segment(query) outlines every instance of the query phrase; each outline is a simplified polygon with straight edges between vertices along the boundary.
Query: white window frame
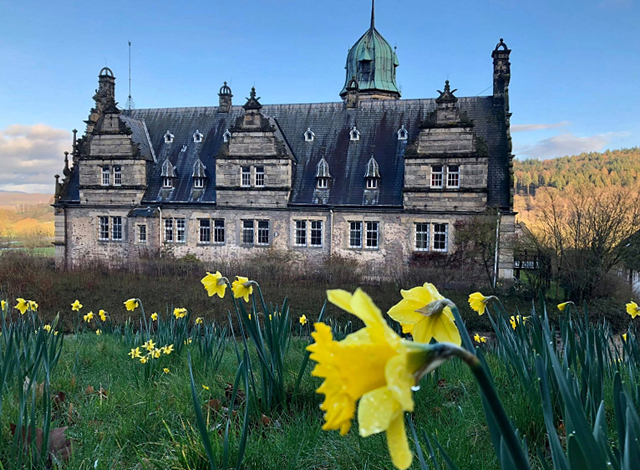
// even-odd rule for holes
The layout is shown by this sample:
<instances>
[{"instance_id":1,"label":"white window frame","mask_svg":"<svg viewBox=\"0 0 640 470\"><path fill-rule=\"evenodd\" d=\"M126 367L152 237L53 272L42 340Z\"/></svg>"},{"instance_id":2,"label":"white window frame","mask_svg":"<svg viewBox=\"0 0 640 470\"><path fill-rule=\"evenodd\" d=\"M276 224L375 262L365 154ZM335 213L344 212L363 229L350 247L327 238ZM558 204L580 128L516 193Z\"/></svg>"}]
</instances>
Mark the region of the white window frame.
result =
<instances>
[{"instance_id":1,"label":"white window frame","mask_svg":"<svg viewBox=\"0 0 640 470\"><path fill-rule=\"evenodd\" d=\"M212 239L213 244L217 244L220 245L225 243L226 234L225 231L225 219L214 219L213 222L213 241Z\"/></svg>"},{"instance_id":2,"label":"white window frame","mask_svg":"<svg viewBox=\"0 0 640 470\"><path fill-rule=\"evenodd\" d=\"M293 238L294 246L303 247L307 247L307 220L294 220L294 231Z\"/></svg>"},{"instance_id":3,"label":"white window frame","mask_svg":"<svg viewBox=\"0 0 640 470\"><path fill-rule=\"evenodd\" d=\"M324 225L322 220L309 220L309 246L318 248L319 247L323 247L324 235Z\"/></svg>"},{"instance_id":4,"label":"white window frame","mask_svg":"<svg viewBox=\"0 0 640 470\"><path fill-rule=\"evenodd\" d=\"M449 165L447 168L447 188L460 188L460 165ZM455 168L455 170L451 169Z\"/></svg>"},{"instance_id":5,"label":"white window frame","mask_svg":"<svg viewBox=\"0 0 640 470\"><path fill-rule=\"evenodd\" d=\"M270 221L267 219L260 219L256 221L256 225L255 244L259 246L268 246L270 243ZM265 239L265 229L266 231L266 242ZM266 228L263 226L266 222Z\"/></svg>"},{"instance_id":6,"label":"white window frame","mask_svg":"<svg viewBox=\"0 0 640 470\"><path fill-rule=\"evenodd\" d=\"M122 184L122 169L120 165L115 165L113 168L113 185L116 186L121 186Z\"/></svg>"},{"instance_id":7,"label":"white window frame","mask_svg":"<svg viewBox=\"0 0 640 470\"><path fill-rule=\"evenodd\" d=\"M228 143L230 139L231 135L230 131L227 128L226 130L223 134L223 142Z\"/></svg>"},{"instance_id":8,"label":"white window frame","mask_svg":"<svg viewBox=\"0 0 640 470\"><path fill-rule=\"evenodd\" d=\"M265 185L265 170L264 166L258 166L254 167L254 181L255 187L264 187Z\"/></svg>"},{"instance_id":9,"label":"white window frame","mask_svg":"<svg viewBox=\"0 0 640 470\"><path fill-rule=\"evenodd\" d=\"M173 188L173 178L169 177L163 177L163 182L162 187L165 189Z\"/></svg>"},{"instance_id":10,"label":"white window frame","mask_svg":"<svg viewBox=\"0 0 640 470\"><path fill-rule=\"evenodd\" d=\"M430 228L431 224L427 222L414 222L414 251L421 251L426 252L430 250ZM419 234L423 236L419 240ZM421 242L419 247L419 241ZM421 228L421 230L418 229Z\"/></svg>"},{"instance_id":11,"label":"white window frame","mask_svg":"<svg viewBox=\"0 0 640 470\"><path fill-rule=\"evenodd\" d=\"M328 189L328 182L329 178L323 177L318 177L317 180L317 189Z\"/></svg>"},{"instance_id":12,"label":"white window frame","mask_svg":"<svg viewBox=\"0 0 640 470\"><path fill-rule=\"evenodd\" d=\"M138 243L142 244L146 244L148 241L147 225L145 224L140 224L138 225L137 226L137 237Z\"/></svg>"},{"instance_id":13,"label":"white window frame","mask_svg":"<svg viewBox=\"0 0 640 470\"><path fill-rule=\"evenodd\" d=\"M350 141L359 141L360 139L360 133L357 129L355 125L354 125L349 134L350 136Z\"/></svg>"},{"instance_id":14,"label":"white window frame","mask_svg":"<svg viewBox=\"0 0 640 470\"><path fill-rule=\"evenodd\" d=\"M431 165L430 184L430 188L443 188L444 180L444 165ZM439 180L439 185L438 183Z\"/></svg>"},{"instance_id":15,"label":"white window frame","mask_svg":"<svg viewBox=\"0 0 640 470\"><path fill-rule=\"evenodd\" d=\"M432 237L433 241L432 250L438 252L448 252L449 228L449 223L433 223L433 235ZM439 231L436 229L444 227L444 231ZM442 249L439 244L443 244L444 246ZM444 237L441 241L440 237Z\"/></svg>"},{"instance_id":16,"label":"white window frame","mask_svg":"<svg viewBox=\"0 0 640 470\"><path fill-rule=\"evenodd\" d=\"M110 225L108 216L99 216L98 221L98 239L101 241L108 241L110 236Z\"/></svg>"},{"instance_id":17,"label":"white window frame","mask_svg":"<svg viewBox=\"0 0 640 470\"><path fill-rule=\"evenodd\" d=\"M211 219L199 219L199 226L198 243L203 244L211 244Z\"/></svg>"},{"instance_id":18,"label":"white window frame","mask_svg":"<svg viewBox=\"0 0 640 470\"><path fill-rule=\"evenodd\" d=\"M164 140L166 144L170 144L172 143L174 139L174 135L170 133L170 132L168 129L164 136Z\"/></svg>"},{"instance_id":19,"label":"white window frame","mask_svg":"<svg viewBox=\"0 0 640 470\"><path fill-rule=\"evenodd\" d=\"M363 221L349 221L349 248L360 249L363 247ZM357 237L358 244L354 244L354 240L355 242Z\"/></svg>"},{"instance_id":20,"label":"white window frame","mask_svg":"<svg viewBox=\"0 0 640 470\"><path fill-rule=\"evenodd\" d=\"M200 189L204 188L204 178L200 177L194 177L194 186L192 186L196 189Z\"/></svg>"},{"instance_id":21,"label":"white window frame","mask_svg":"<svg viewBox=\"0 0 640 470\"><path fill-rule=\"evenodd\" d=\"M174 226L173 219L169 218L165 218L167 219L164 219L164 242L167 243L173 243L175 242L174 231Z\"/></svg>"},{"instance_id":22,"label":"white window frame","mask_svg":"<svg viewBox=\"0 0 640 470\"><path fill-rule=\"evenodd\" d=\"M194 143L201 143L203 139L203 134L198 131L200 130L196 130L196 131L193 135L193 139Z\"/></svg>"},{"instance_id":23,"label":"white window frame","mask_svg":"<svg viewBox=\"0 0 640 470\"><path fill-rule=\"evenodd\" d=\"M108 167L102 167L101 170L101 186L110 186L110 168Z\"/></svg>"},{"instance_id":24,"label":"white window frame","mask_svg":"<svg viewBox=\"0 0 640 470\"><path fill-rule=\"evenodd\" d=\"M378 183L377 178L366 178L366 189L378 189Z\"/></svg>"},{"instance_id":25,"label":"white window frame","mask_svg":"<svg viewBox=\"0 0 640 470\"><path fill-rule=\"evenodd\" d=\"M111 239L114 241L123 241L123 228L124 230L123 218L120 216L115 216L111 218Z\"/></svg>"},{"instance_id":26,"label":"white window frame","mask_svg":"<svg viewBox=\"0 0 640 470\"><path fill-rule=\"evenodd\" d=\"M365 221L365 249L371 250L375 250L379 249L380 245L380 221Z\"/></svg>"},{"instance_id":27,"label":"white window frame","mask_svg":"<svg viewBox=\"0 0 640 470\"><path fill-rule=\"evenodd\" d=\"M313 142L315 137L315 134L309 127L306 132L305 130L304 136L305 142Z\"/></svg>"},{"instance_id":28,"label":"white window frame","mask_svg":"<svg viewBox=\"0 0 640 470\"><path fill-rule=\"evenodd\" d=\"M176 243L186 243L186 236L187 226L185 218L177 218L173 220L175 220L176 235Z\"/></svg>"},{"instance_id":29,"label":"white window frame","mask_svg":"<svg viewBox=\"0 0 640 470\"><path fill-rule=\"evenodd\" d=\"M408 132L403 124L400 129L397 132L397 136L398 140L403 141L408 139Z\"/></svg>"},{"instance_id":30,"label":"white window frame","mask_svg":"<svg viewBox=\"0 0 640 470\"><path fill-rule=\"evenodd\" d=\"M251 185L251 167L249 166L241 166L240 170L240 186L243 187L250 187Z\"/></svg>"}]
</instances>

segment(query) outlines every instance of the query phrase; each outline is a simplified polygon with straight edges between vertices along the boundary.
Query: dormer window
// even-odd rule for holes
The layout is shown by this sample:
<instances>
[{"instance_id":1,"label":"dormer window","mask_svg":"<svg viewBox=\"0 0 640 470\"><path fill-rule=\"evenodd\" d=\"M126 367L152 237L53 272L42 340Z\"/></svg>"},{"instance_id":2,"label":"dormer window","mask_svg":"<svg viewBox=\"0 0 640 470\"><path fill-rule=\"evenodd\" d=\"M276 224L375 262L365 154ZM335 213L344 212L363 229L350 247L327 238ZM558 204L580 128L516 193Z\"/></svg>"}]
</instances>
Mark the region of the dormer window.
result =
<instances>
[{"instance_id":1,"label":"dormer window","mask_svg":"<svg viewBox=\"0 0 640 470\"><path fill-rule=\"evenodd\" d=\"M170 133L170 132L168 129L164 136L164 141L167 145L168 144L172 143L174 139L174 135Z\"/></svg>"},{"instance_id":2,"label":"dormer window","mask_svg":"<svg viewBox=\"0 0 640 470\"><path fill-rule=\"evenodd\" d=\"M173 188L173 178L169 177L163 177L162 182L163 180L163 184L162 187L165 188Z\"/></svg>"},{"instance_id":3,"label":"dormer window","mask_svg":"<svg viewBox=\"0 0 640 470\"><path fill-rule=\"evenodd\" d=\"M398 140L407 140L408 138L408 131L406 130L404 125L402 125L402 126L397 132L397 136Z\"/></svg>"},{"instance_id":4,"label":"dormer window","mask_svg":"<svg viewBox=\"0 0 640 470\"><path fill-rule=\"evenodd\" d=\"M328 189L328 186L329 178L328 178L321 177L317 178L317 189Z\"/></svg>"},{"instance_id":5,"label":"dormer window","mask_svg":"<svg viewBox=\"0 0 640 470\"><path fill-rule=\"evenodd\" d=\"M379 181L381 177L378 164L373 155L367 163L366 170L364 177L365 179L365 185L366 189L371 190L378 189Z\"/></svg>"},{"instance_id":6,"label":"dormer window","mask_svg":"<svg viewBox=\"0 0 640 470\"><path fill-rule=\"evenodd\" d=\"M350 141L359 141L360 139L360 133L357 129L355 125L354 125L350 132Z\"/></svg>"},{"instance_id":7,"label":"dormer window","mask_svg":"<svg viewBox=\"0 0 640 470\"><path fill-rule=\"evenodd\" d=\"M369 189L377 189L378 187L378 182L376 178L367 178L366 181L366 188Z\"/></svg>"},{"instance_id":8,"label":"dormer window","mask_svg":"<svg viewBox=\"0 0 640 470\"><path fill-rule=\"evenodd\" d=\"M196 131L193 135L193 141L196 143L201 143L203 139L203 134L198 131L200 130L196 130Z\"/></svg>"},{"instance_id":9,"label":"dormer window","mask_svg":"<svg viewBox=\"0 0 640 470\"><path fill-rule=\"evenodd\" d=\"M195 189L200 189L204 188L204 178L200 177L195 177L193 180L193 185Z\"/></svg>"},{"instance_id":10,"label":"dormer window","mask_svg":"<svg viewBox=\"0 0 640 470\"><path fill-rule=\"evenodd\" d=\"M206 174L206 168L200 159L197 159L193 166L192 179L193 177L193 185L194 189L200 189L204 188L205 184Z\"/></svg>"},{"instance_id":11,"label":"dormer window","mask_svg":"<svg viewBox=\"0 0 640 470\"><path fill-rule=\"evenodd\" d=\"M168 159L163 162L161 175L162 179L162 188L174 188L174 180L176 177L175 167L171 163Z\"/></svg>"},{"instance_id":12,"label":"dormer window","mask_svg":"<svg viewBox=\"0 0 640 470\"><path fill-rule=\"evenodd\" d=\"M331 179L331 175L330 175L328 162L322 157L317 165L316 176L316 189L328 189L329 185L329 180Z\"/></svg>"},{"instance_id":13,"label":"dormer window","mask_svg":"<svg viewBox=\"0 0 640 470\"><path fill-rule=\"evenodd\" d=\"M228 143L230 139L231 135L230 131L228 129L224 132L223 137L223 141L226 143Z\"/></svg>"},{"instance_id":14,"label":"dormer window","mask_svg":"<svg viewBox=\"0 0 640 470\"><path fill-rule=\"evenodd\" d=\"M308 128L304 135L305 142L313 142L315 137L315 133L312 132L310 128Z\"/></svg>"}]
</instances>

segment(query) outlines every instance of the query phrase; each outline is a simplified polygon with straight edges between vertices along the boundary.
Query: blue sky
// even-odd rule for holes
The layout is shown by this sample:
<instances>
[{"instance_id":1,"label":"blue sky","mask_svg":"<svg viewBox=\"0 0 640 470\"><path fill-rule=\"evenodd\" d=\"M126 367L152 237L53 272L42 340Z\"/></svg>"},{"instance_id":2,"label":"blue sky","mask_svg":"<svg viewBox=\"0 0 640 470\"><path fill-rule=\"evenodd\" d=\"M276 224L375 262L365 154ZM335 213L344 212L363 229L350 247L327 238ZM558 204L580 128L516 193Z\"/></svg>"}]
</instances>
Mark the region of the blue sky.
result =
<instances>
[{"instance_id":1,"label":"blue sky","mask_svg":"<svg viewBox=\"0 0 640 470\"><path fill-rule=\"evenodd\" d=\"M133 41L133 98L137 108L217 105L217 91L225 80L231 84L236 105L243 102L254 83L263 104L336 101L345 79L344 65L348 49L369 26L371 0L280 1L240 0L229 2L192 0L188 2L112 0L108 2L39 1L0 4L0 190L52 191L53 174L61 170L63 150L69 147L73 127L83 131L100 69L107 64L117 76L117 99L123 105L127 98L127 41ZM639 0L566 0L523 2L500 0L465 0L441 1L377 0L376 5L376 28L396 49L400 62L397 75L403 98L434 98L447 77L460 97L491 93L492 80L491 52L501 36L511 49L512 77L510 88L514 150L519 157L548 158L587 151L640 146L640 9Z\"/></svg>"}]
</instances>

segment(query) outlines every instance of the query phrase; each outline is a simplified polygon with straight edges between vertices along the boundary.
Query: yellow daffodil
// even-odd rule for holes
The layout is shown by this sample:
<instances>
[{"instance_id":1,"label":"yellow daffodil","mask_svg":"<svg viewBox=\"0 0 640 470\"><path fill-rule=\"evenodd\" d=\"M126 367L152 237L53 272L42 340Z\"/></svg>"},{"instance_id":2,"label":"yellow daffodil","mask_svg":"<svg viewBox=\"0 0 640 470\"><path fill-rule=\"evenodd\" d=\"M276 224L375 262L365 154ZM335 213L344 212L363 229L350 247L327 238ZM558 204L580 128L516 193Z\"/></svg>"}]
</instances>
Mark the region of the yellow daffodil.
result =
<instances>
[{"instance_id":1,"label":"yellow daffodil","mask_svg":"<svg viewBox=\"0 0 640 470\"><path fill-rule=\"evenodd\" d=\"M107 318L106 316L106 312L102 309L100 310L99 310L98 314L102 322L105 322Z\"/></svg>"},{"instance_id":2,"label":"yellow daffodil","mask_svg":"<svg viewBox=\"0 0 640 470\"><path fill-rule=\"evenodd\" d=\"M164 368L163 371L165 374L169 374L170 372L169 368Z\"/></svg>"},{"instance_id":3,"label":"yellow daffodil","mask_svg":"<svg viewBox=\"0 0 640 470\"><path fill-rule=\"evenodd\" d=\"M308 321L306 315L303 314L299 319L299 323L302 325L305 325Z\"/></svg>"},{"instance_id":4,"label":"yellow daffodil","mask_svg":"<svg viewBox=\"0 0 640 470\"><path fill-rule=\"evenodd\" d=\"M413 461L405 430L404 411L413 411L414 405L411 388L415 384L418 365L411 354L411 347L417 345L399 338L388 325L368 295L358 289L353 295L343 290L328 290L329 301L364 321L366 327L349 335L342 342L333 340L331 328L323 323L315 323L314 343L307 348L311 353L310 358L318 363L311 374L325 379L317 392L326 395L321 407L325 414L324 430L339 430L342 436L349 431L358 399L358 418L360 435L365 437L385 430L389 451L394 465L400 469L407 469Z\"/></svg>"},{"instance_id":5,"label":"yellow daffodil","mask_svg":"<svg viewBox=\"0 0 640 470\"><path fill-rule=\"evenodd\" d=\"M131 349L131 351L127 354L133 359L142 357L142 355L139 347L135 347L137 348Z\"/></svg>"},{"instance_id":6,"label":"yellow daffodil","mask_svg":"<svg viewBox=\"0 0 640 470\"><path fill-rule=\"evenodd\" d=\"M438 306L434 309L434 302L445 300L433 284L425 283L424 285L401 291L403 299L389 310L388 315L402 325L403 332L412 334L415 341L427 344L433 339L439 342L448 342L460 345L461 339L458 329L455 324L453 315L449 306Z\"/></svg>"},{"instance_id":7,"label":"yellow daffodil","mask_svg":"<svg viewBox=\"0 0 640 470\"><path fill-rule=\"evenodd\" d=\"M192 343L192 338L189 338L183 342L185 343L183 344L187 345Z\"/></svg>"},{"instance_id":8,"label":"yellow daffodil","mask_svg":"<svg viewBox=\"0 0 640 470\"><path fill-rule=\"evenodd\" d=\"M185 308L174 308L174 309L173 313L176 319L179 319L185 317L187 314L187 309Z\"/></svg>"},{"instance_id":9,"label":"yellow daffodil","mask_svg":"<svg viewBox=\"0 0 640 470\"><path fill-rule=\"evenodd\" d=\"M626 310L629 315L634 319L640 314L640 308L637 303L633 301L627 304L626 305Z\"/></svg>"},{"instance_id":10,"label":"yellow daffodil","mask_svg":"<svg viewBox=\"0 0 640 470\"><path fill-rule=\"evenodd\" d=\"M28 301L29 307L29 309L34 312L37 311L38 307L38 305L35 301L31 300Z\"/></svg>"},{"instance_id":11,"label":"yellow daffodil","mask_svg":"<svg viewBox=\"0 0 640 470\"><path fill-rule=\"evenodd\" d=\"M204 390L210 390L210 387L207 386L203 384L202 386Z\"/></svg>"},{"instance_id":12,"label":"yellow daffodil","mask_svg":"<svg viewBox=\"0 0 640 470\"><path fill-rule=\"evenodd\" d=\"M155 347L156 345L152 339L150 339L141 346L148 351L152 351Z\"/></svg>"},{"instance_id":13,"label":"yellow daffodil","mask_svg":"<svg viewBox=\"0 0 640 470\"><path fill-rule=\"evenodd\" d=\"M203 319L202 317L198 317L197 319L196 317L195 323L196 325L203 324Z\"/></svg>"},{"instance_id":14,"label":"yellow daffodil","mask_svg":"<svg viewBox=\"0 0 640 470\"><path fill-rule=\"evenodd\" d=\"M478 343L486 343L487 339L487 338L478 334L477 333L474 337L474 340Z\"/></svg>"},{"instance_id":15,"label":"yellow daffodil","mask_svg":"<svg viewBox=\"0 0 640 470\"><path fill-rule=\"evenodd\" d=\"M205 288L209 296L217 295L221 298L223 298L225 294L227 286L227 280L223 277L219 271L214 274L207 272L207 274L201 281Z\"/></svg>"},{"instance_id":16,"label":"yellow daffodil","mask_svg":"<svg viewBox=\"0 0 640 470\"><path fill-rule=\"evenodd\" d=\"M158 319L158 314L156 313L152 313L150 318L151 318L152 321L157 321Z\"/></svg>"},{"instance_id":17,"label":"yellow daffodil","mask_svg":"<svg viewBox=\"0 0 640 470\"><path fill-rule=\"evenodd\" d=\"M530 317L523 317L520 315L516 315L518 316L511 316L509 321L513 329L515 330L517 325L518 324L526 322L529 318Z\"/></svg>"},{"instance_id":18,"label":"yellow daffodil","mask_svg":"<svg viewBox=\"0 0 640 470\"><path fill-rule=\"evenodd\" d=\"M16 298L17 302L18 302L14 308L19 310L22 315L24 315L28 309L29 307L28 301L22 298Z\"/></svg>"},{"instance_id":19,"label":"yellow daffodil","mask_svg":"<svg viewBox=\"0 0 640 470\"><path fill-rule=\"evenodd\" d=\"M90 312L83 316L85 322L90 322L94 317L94 315L92 311L90 311Z\"/></svg>"},{"instance_id":20,"label":"yellow daffodil","mask_svg":"<svg viewBox=\"0 0 640 470\"><path fill-rule=\"evenodd\" d=\"M272 321L272 316L270 313L268 316L269 321Z\"/></svg>"},{"instance_id":21,"label":"yellow daffodil","mask_svg":"<svg viewBox=\"0 0 640 470\"><path fill-rule=\"evenodd\" d=\"M627 333L623 333L625 334L622 334L622 337L625 342L627 341Z\"/></svg>"},{"instance_id":22,"label":"yellow daffodil","mask_svg":"<svg viewBox=\"0 0 640 470\"><path fill-rule=\"evenodd\" d=\"M145 364L148 362L148 358L147 356L143 356L141 357L140 358L140 363Z\"/></svg>"},{"instance_id":23,"label":"yellow daffodil","mask_svg":"<svg viewBox=\"0 0 640 470\"><path fill-rule=\"evenodd\" d=\"M173 353L173 344L172 344L168 346L163 346L161 349L164 354L167 355L171 354L172 351Z\"/></svg>"},{"instance_id":24,"label":"yellow daffodil","mask_svg":"<svg viewBox=\"0 0 640 470\"><path fill-rule=\"evenodd\" d=\"M469 295L468 301L470 306L472 310L476 311L479 315L483 315L485 313L488 301L495 297L491 296L485 296L479 292L476 292Z\"/></svg>"},{"instance_id":25,"label":"yellow daffodil","mask_svg":"<svg viewBox=\"0 0 640 470\"><path fill-rule=\"evenodd\" d=\"M245 302L249 302L249 297L253 292L253 281L249 281L247 277L236 276L236 280L232 284L232 289L235 298L243 298Z\"/></svg>"},{"instance_id":26,"label":"yellow daffodil","mask_svg":"<svg viewBox=\"0 0 640 470\"><path fill-rule=\"evenodd\" d=\"M560 311L564 311L568 305L575 305L574 302L570 301L566 301L568 302L564 302L557 305L557 307Z\"/></svg>"},{"instance_id":27,"label":"yellow daffodil","mask_svg":"<svg viewBox=\"0 0 640 470\"><path fill-rule=\"evenodd\" d=\"M100 336L102 333L101 329L97 329L96 331L96 335Z\"/></svg>"},{"instance_id":28,"label":"yellow daffodil","mask_svg":"<svg viewBox=\"0 0 640 470\"><path fill-rule=\"evenodd\" d=\"M127 300L123 303L128 311L134 311L139 305L139 300L135 298L131 298Z\"/></svg>"},{"instance_id":29,"label":"yellow daffodil","mask_svg":"<svg viewBox=\"0 0 640 470\"><path fill-rule=\"evenodd\" d=\"M162 353L161 349L156 348L151 351L150 351L149 355L153 358L160 358Z\"/></svg>"},{"instance_id":30,"label":"yellow daffodil","mask_svg":"<svg viewBox=\"0 0 640 470\"><path fill-rule=\"evenodd\" d=\"M43 326L43 330L46 330L44 331L50 332L52 327L48 324L47 324Z\"/></svg>"},{"instance_id":31,"label":"yellow daffodil","mask_svg":"<svg viewBox=\"0 0 640 470\"><path fill-rule=\"evenodd\" d=\"M0 308L3 312L5 309L7 304L5 300L1 300L0 303Z\"/></svg>"},{"instance_id":32,"label":"yellow daffodil","mask_svg":"<svg viewBox=\"0 0 640 470\"><path fill-rule=\"evenodd\" d=\"M79 310L83 307L81 303L76 299L71 305L72 311L81 311Z\"/></svg>"}]
</instances>

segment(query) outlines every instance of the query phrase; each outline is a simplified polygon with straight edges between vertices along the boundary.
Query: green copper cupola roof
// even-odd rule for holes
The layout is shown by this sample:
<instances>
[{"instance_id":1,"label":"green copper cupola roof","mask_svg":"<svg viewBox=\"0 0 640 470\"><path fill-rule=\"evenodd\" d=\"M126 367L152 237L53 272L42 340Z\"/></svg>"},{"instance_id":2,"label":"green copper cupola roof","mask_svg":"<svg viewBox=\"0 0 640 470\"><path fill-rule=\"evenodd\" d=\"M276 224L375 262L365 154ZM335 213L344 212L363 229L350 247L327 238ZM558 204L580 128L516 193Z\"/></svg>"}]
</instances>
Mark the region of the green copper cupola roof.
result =
<instances>
[{"instance_id":1,"label":"green copper cupola roof","mask_svg":"<svg viewBox=\"0 0 640 470\"><path fill-rule=\"evenodd\" d=\"M396 81L396 67L400 64L395 51L375 28L375 7L373 1L370 27L349 50L346 63L346 75L345 84L339 95L344 98L347 94L349 82L355 77L360 95L369 95L373 98L400 98L400 93Z\"/></svg>"}]
</instances>

